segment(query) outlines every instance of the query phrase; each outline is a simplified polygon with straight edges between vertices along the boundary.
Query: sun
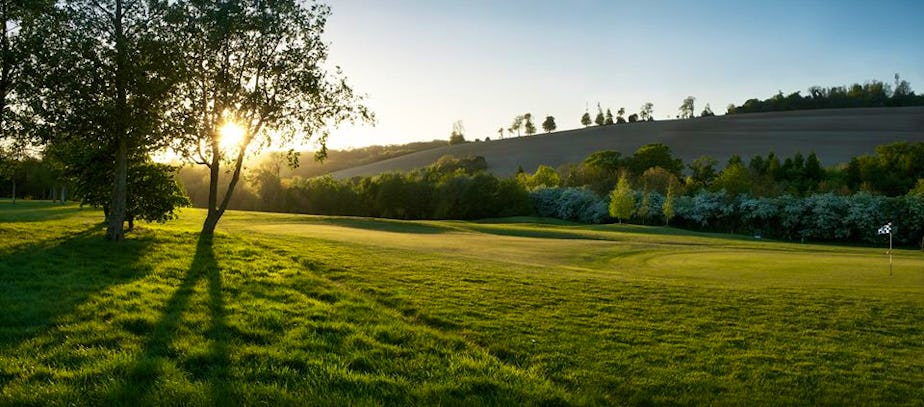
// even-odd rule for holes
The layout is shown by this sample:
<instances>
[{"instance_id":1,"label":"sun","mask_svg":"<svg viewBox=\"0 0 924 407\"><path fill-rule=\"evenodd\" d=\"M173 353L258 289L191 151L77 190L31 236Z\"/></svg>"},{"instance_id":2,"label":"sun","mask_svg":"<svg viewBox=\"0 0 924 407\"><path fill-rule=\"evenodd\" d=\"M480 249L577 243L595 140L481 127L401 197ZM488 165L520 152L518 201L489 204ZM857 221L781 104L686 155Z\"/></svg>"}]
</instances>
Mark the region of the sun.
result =
<instances>
[{"instance_id":1,"label":"sun","mask_svg":"<svg viewBox=\"0 0 924 407\"><path fill-rule=\"evenodd\" d=\"M234 151L241 147L246 133L246 129L233 121L227 121L219 128L219 146L222 151L227 152Z\"/></svg>"}]
</instances>

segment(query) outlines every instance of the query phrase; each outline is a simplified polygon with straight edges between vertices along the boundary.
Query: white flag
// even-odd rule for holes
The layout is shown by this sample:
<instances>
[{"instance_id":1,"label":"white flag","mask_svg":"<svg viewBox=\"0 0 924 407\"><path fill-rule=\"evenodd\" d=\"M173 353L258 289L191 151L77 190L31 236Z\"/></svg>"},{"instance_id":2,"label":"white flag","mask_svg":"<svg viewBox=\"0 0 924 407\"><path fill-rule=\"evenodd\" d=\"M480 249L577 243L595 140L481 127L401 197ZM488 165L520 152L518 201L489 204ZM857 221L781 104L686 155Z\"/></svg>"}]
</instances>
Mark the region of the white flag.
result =
<instances>
[{"instance_id":1,"label":"white flag","mask_svg":"<svg viewBox=\"0 0 924 407\"><path fill-rule=\"evenodd\" d=\"M891 234L891 229L892 225L891 222L889 222L881 227L878 231L878 234Z\"/></svg>"}]
</instances>

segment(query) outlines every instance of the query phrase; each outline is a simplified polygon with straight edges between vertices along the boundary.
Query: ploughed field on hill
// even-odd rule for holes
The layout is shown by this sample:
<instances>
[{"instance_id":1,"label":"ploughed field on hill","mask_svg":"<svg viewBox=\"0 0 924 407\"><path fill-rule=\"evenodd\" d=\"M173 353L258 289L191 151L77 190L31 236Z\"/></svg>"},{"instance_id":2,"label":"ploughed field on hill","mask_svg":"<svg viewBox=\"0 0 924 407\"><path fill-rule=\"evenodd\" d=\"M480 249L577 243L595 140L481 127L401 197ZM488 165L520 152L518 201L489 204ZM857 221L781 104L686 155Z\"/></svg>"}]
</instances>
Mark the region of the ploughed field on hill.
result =
<instances>
[{"instance_id":1,"label":"ploughed field on hill","mask_svg":"<svg viewBox=\"0 0 924 407\"><path fill-rule=\"evenodd\" d=\"M0 405L199 405L262 404L423 405L545 404L921 405L924 388L924 252L897 249L892 276L882 247L872 248L793 244L630 225L583 226L535 218L512 218L479 222L445 221L417 222L228 211L214 240L198 239L203 210L185 209L177 222L142 226L121 244L105 242L100 211L26 201L0 204Z\"/></svg>"},{"instance_id":2,"label":"ploughed field on hill","mask_svg":"<svg viewBox=\"0 0 924 407\"><path fill-rule=\"evenodd\" d=\"M724 162L732 153L747 158L772 152L787 158L799 151L806 155L814 150L825 166L849 161L852 157L873 153L876 146L899 141L924 142L924 107L911 107L835 109L743 114L679 120L670 120L592 127L555 133L442 147L334 172L336 178L373 175L390 171L405 171L429 165L444 155L485 157L489 171L502 176L513 175L519 166L530 173L540 165L556 166L577 163L595 151L614 150L628 155L644 144L663 143L669 146L674 154L688 163L704 154ZM559 123L566 123L570 118L559 117ZM485 135L469 135L468 139L481 138Z\"/></svg>"}]
</instances>

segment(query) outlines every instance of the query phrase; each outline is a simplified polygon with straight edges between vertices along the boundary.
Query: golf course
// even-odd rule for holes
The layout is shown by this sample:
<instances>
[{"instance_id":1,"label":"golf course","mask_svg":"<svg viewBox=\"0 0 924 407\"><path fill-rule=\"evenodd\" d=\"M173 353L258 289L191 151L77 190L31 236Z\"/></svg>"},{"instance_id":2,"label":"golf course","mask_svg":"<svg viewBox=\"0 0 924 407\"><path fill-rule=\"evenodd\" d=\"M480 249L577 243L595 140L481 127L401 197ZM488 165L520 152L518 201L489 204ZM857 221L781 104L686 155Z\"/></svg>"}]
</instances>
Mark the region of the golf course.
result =
<instances>
[{"instance_id":1,"label":"golf course","mask_svg":"<svg viewBox=\"0 0 924 407\"><path fill-rule=\"evenodd\" d=\"M890 275L887 238L877 247L800 244L636 225L580 225L540 218L509 218L480 221L409 221L228 211L213 238L199 238L205 211L182 209L179 219L162 224L142 223L119 244L105 241L102 212L90 208L23 200L0 204L0 405L662 405L922 405L924 392L924 252L896 248Z\"/></svg>"}]
</instances>

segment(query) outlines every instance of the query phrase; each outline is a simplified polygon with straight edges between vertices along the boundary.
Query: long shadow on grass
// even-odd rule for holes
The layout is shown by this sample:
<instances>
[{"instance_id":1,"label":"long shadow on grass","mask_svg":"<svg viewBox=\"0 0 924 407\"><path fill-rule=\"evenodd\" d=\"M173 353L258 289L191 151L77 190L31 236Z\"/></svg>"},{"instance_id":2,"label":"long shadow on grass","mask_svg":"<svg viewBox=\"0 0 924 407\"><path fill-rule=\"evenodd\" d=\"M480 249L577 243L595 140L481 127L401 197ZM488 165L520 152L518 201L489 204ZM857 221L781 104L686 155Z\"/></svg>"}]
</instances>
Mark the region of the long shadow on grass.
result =
<instances>
[{"instance_id":1,"label":"long shadow on grass","mask_svg":"<svg viewBox=\"0 0 924 407\"><path fill-rule=\"evenodd\" d=\"M125 385L113 395L119 404L129 404L140 399L152 389L166 364L170 359L183 364L179 366L187 371L194 381L208 381L210 385L210 393L212 404L226 406L231 388L227 388L229 360L228 344L229 340L220 271L214 255L212 236L200 236L192 263L182 282L167 303L163 315L153 328L136 361L130 369ZM209 341L208 351L204 354L189 356L180 361L172 348L174 338L182 327L183 313L190 308L190 304L200 280L205 280L207 284L208 308L210 316L210 326L205 332L205 339Z\"/></svg>"},{"instance_id":2,"label":"long shadow on grass","mask_svg":"<svg viewBox=\"0 0 924 407\"><path fill-rule=\"evenodd\" d=\"M4 202L0 202L0 222L43 222L51 220L58 220L72 217L76 214L91 209L84 209L75 205L64 205L47 201L19 201L15 205L8 201Z\"/></svg>"},{"instance_id":3,"label":"long shadow on grass","mask_svg":"<svg viewBox=\"0 0 924 407\"><path fill-rule=\"evenodd\" d=\"M409 221L385 219L353 218L330 218L322 220L323 222L337 226L374 231L415 234L439 234L451 231L450 229L443 227L431 225L413 221Z\"/></svg>"},{"instance_id":4,"label":"long shadow on grass","mask_svg":"<svg viewBox=\"0 0 924 407\"><path fill-rule=\"evenodd\" d=\"M150 271L150 267L138 262L150 249L154 239L149 236L134 236L128 240L117 243L106 241L97 226L70 233L63 238L23 245L0 255L0 321L0 349L6 349L51 327L60 316L72 312L75 307L106 287L141 277Z\"/></svg>"}]
</instances>

